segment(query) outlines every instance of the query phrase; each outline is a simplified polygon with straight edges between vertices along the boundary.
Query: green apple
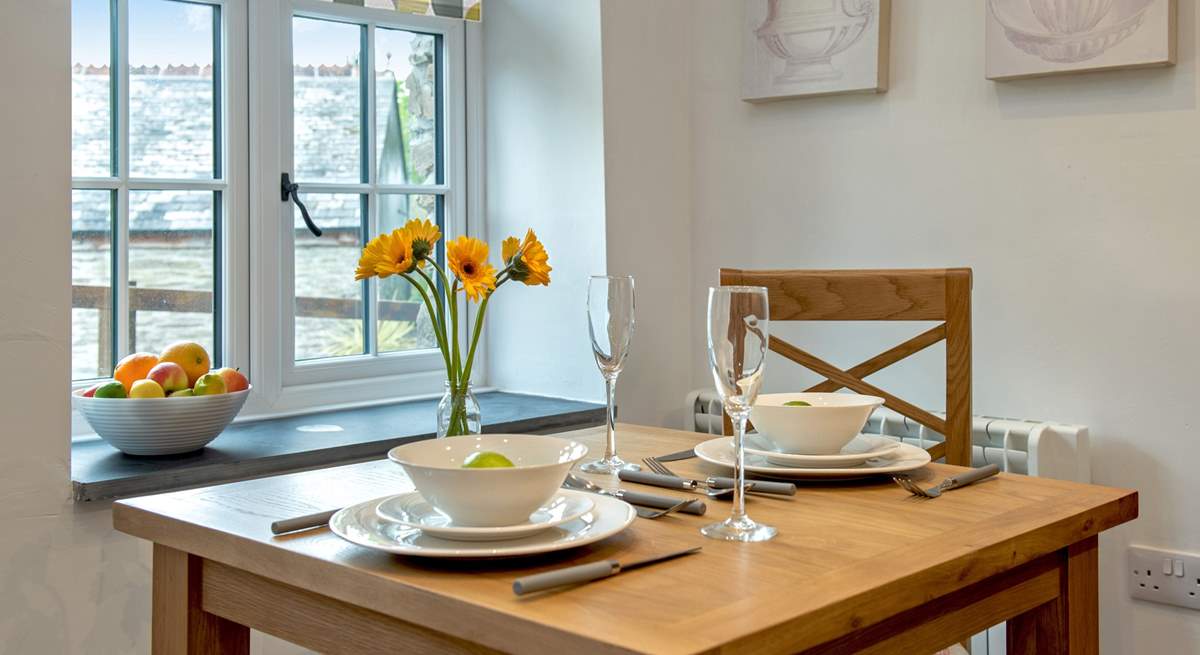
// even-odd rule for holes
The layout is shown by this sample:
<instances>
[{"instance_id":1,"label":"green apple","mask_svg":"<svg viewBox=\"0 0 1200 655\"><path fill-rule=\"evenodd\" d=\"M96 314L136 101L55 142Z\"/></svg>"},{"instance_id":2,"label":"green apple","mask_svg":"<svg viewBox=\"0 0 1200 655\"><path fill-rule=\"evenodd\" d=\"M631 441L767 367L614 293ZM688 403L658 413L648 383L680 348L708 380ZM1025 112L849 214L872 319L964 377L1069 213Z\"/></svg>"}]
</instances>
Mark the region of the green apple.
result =
<instances>
[{"instance_id":1,"label":"green apple","mask_svg":"<svg viewBox=\"0 0 1200 655\"><path fill-rule=\"evenodd\" d=\"M194 396L213 395L223 394L227 392L225 381L220 375L209 373L198 378L193 389Z\"/></svg>"},{"instance_id":2,"label":"green apple","mask_svg":"<svg viewBox=\"0 0 1200 655\"><path fill-rule=\"evenodd\" d=\"M184 389L178 390L171 393L167 396L172 398L179 397L191 397L195 395L192 389Z\"/></svg>"},{"instance_id":3,"label":"green apple","mask_svg":"<svg viewBox=\"0 0 1200 655\"><path fill-rule=\"evenodd\" d=\"M462 468L506 468L515 466L512 461L502 454L491 451L480 451L472 454L465 459Z\"/></svg>"},{"instance_id":4,"label":"green apple","mask_svg":"<svg viewBox=\"0 0 1200 655\"><path fill-rule=\"evenodd\" d=\"M94 394L95 398L126 398L127 394L124 385L117 381L113 381L104 384L97 388Z\"/></svg>"},{"instance_id":5,"label":"green apple","mask_svg":"<svg viewBox=\"0 0 1200 655\"><path fill-rule=\"evenodd\" d=\"M799 400L784 402L784 406L795 407L809 407L812 405L805 401Z\"/></svg>"}]
</instances>

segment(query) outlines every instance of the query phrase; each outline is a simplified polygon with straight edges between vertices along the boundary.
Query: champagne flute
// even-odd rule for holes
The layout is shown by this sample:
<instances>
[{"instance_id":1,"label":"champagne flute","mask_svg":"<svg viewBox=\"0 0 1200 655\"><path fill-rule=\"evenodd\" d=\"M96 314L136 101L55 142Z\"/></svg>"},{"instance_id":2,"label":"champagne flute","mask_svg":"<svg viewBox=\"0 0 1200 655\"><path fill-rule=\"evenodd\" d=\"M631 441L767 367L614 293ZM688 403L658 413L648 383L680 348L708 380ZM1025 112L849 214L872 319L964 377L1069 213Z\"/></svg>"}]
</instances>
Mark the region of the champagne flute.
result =
<instances>
[{"instance_id":1,"label":"champagne flute","mask_svg":"<svg viewBox=\"0 0 1200 655\"><path fill-rule=\"evenodd\" d=\"M623 367L629 348L634 326L634 279L630 276L591 276L588 289L588 323L592 348L596 362L605 381L607 404L607 437L604 455L601 459L581 464L581 470L590 473L615 473L621 470L641 470L638 465L625 462L617 455L615 428L615 387L617 378Z\"/></svg>"},{"instance_id":2,"label":"champagne flute","mask_svg":"<svg viewBox=\"0 0 1200 655\"><path fill-rule=\"evenodd\" d=\"M701 531L706 537L730 541L754 542L770 540L778 531L770 526L757 523L748 517L745 511L744 435L750 411L760 389L768 341L769 307L767 290L762 287L724 286L710 288L708 299L708 348L710 365L717 391L733 424L734 474L735 481L732 514L729 519L703 527Z\"/></svg>"}]
</instances>

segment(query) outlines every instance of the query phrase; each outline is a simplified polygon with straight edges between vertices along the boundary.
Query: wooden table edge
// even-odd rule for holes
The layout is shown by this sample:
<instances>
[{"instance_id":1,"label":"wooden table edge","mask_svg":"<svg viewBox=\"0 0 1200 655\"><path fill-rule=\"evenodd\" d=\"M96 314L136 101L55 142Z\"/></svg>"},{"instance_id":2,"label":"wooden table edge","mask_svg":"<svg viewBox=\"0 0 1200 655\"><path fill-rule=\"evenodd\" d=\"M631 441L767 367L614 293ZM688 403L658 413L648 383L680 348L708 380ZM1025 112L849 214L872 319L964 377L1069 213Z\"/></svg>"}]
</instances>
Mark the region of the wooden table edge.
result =
<instances>
[{"instance_id":1,"label":"wooden table edge","mask_svg":"<svg viewBox=\"0 0 1200 655\"><path fill-rule=\"evenodd\" d=\"M131 504L136 500L114 503L113 514L114 527L123 532L297 588L305 589L315 584L320 576L287 576L301 567L280 566L284 573L255 565L254 551L280 553L319 564L321 568L346 573L343 566L299 553L275 549L269 544L173 519L176 525L195 534L175 535L155 528L139 518L161 516ZM439 628L448 634L456 627L474 619L491 626L486 633L471 637L482 644L502 650L520 636L521 629L533 626L550 633L538 645L565 648L584 648L590 651L620 653L643 652L587 635L578 634L553 625L510 614L490 607L456 600L454 609L437 610L446 600L437 594L396 580L398 587L393 603L404 609L406 618ZM817 634L799 642L816 646L837 637L838 633L863 629L884 620L895 612L882 616L837 616L836 606L853 598L831 597L825 602L800 616L762 626L725 641L706 638L699 632L670 652L687 653L711 652L718 648L722 653L761 652L755 642L762 639L765 633L790 634L812 630L814 623L821 627ZM1090 487L1098 495L1109 495L1109 500L1091 511L1109 510L1101 516L1083 517L1084 512L1073 512L1030 533L1049 532L1075 520L1077 524L1069 530L1080 542L1137 515L1137 491ZM953 592L965 584L974 584L1070 545L1057 539L1042 552L1012 553L1013 560L1008 567L992 572L968 569L956 581L958 586L902 604L898 611L905 611ZM905 579L901 578L879 587L846 594L877 593L904 588ZM938 564L935 568L952 570L961 568L968 554ZM195 548L195 543L212 543L214 534L229 543L215 549ZM348 595L334 592L326 596L337 601L352 604ZM977 552L985 554L1006 547L1002 541ZM375 578L374 573L350 571L365 580ZM496 629L496 618L509 629ZM916 575L931 568L923 567L909 575ZM394 607L385 615L396 616ZM463 605L471 607L472 611L464 613Z\"/></svg>"}]
</instances>

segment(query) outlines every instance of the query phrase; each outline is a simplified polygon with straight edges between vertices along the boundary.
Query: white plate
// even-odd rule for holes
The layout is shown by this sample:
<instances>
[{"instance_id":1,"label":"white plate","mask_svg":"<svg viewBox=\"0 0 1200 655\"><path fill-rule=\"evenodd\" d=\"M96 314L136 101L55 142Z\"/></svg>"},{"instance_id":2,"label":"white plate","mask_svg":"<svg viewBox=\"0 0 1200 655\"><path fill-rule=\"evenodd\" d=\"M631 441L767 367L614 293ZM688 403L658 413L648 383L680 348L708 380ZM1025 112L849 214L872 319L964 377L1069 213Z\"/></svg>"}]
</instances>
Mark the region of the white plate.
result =
<instances>
[{"instance_id":1,"label":"white plate","mask_svg":"<svg viewBox=\"0 0 1200 655\"><path fill-rule=\"evenodd\" d=\"M759 455L766 458L769 463L790 468L841 468L858 466L871 459L887 456L894 456L900 445L898 441L884 437L861 434L844 447L839 455L818 455L783 453L771 449L765 438L760 435L747 435L745 450L747 454Z\"/></svg>"},{"instance_id":2,"label":"white plate","mask_svg":"<svg viewBox=\"0 0 1200 655\"><path fill-rule=\"evenodd\" d=\"M400 555L437 558L488 558L511 557L543 553L573 548L596 542L623 531L633 522L637 515L633 507L622 500L605 496L595 495L593 509L579 518L524 538L484 542L451 541L425 534L420 529L405 526L379 518L375 510L384 499L372 500L342 509L331 518L329 525L332 532L345 540L364 547Z\"/></svg>"},{"instance_id":3,"label":"white plate","mask_svg":"<svg viewBox=\"0 0 1200 655\"><path fill-rule=\"evenodd\" d=\"M881 474L895 474L909 471L923 467L931 461L929 453L919 447L901 443L894 453L894 457L869 460L859 466L831 468L806 468L782 466L770 462L764 457L747 453L745 459L747 472L776 477L801 479L840 478L855 478ZM733 458L732 437L720 437L703 442L695 447L694 452L702 460L725 467L733 468Z\"/></svg>"},{"instance_id":4,"label":"white plate","mask_svg":"<svg viewBox=\"0 0 1200 655\"><path fill-rule=\"evenodd\" d=\"M590 511L594 505L592 498L594 494L571 490L562 490L550 501L531 514L527 522L511 526L495 527L467 527L453 525L450 517L435 508L416 491L396 495L382 500L376 508L377 515L383 520L421 529L425 534L455 541L493 541L523 538L576 519Z\"/></svg>"}]
</instances>

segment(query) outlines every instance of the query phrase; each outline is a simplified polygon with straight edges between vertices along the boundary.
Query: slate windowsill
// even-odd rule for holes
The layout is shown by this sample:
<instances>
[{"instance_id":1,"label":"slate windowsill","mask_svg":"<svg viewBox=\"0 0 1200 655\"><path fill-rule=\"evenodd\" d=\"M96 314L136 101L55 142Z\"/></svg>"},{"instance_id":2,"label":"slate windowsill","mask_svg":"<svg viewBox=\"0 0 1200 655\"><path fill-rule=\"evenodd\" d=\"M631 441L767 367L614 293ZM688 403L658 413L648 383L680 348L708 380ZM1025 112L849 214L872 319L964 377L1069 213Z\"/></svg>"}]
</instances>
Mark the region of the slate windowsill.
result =
<instances>
[{"instance_id":1,"label":"slate windowsill","mask_svg":"<svg viewBox=\"0 0 1200 655\"><path fill-rule=\"evenodd\" d=\"M78 439L72 443L72 479L76 501L107 500L380 458L395 445L434 436L437 399L432 399L234 424L202 451L172 456L138 457L123 454L96 437ZM551 432L603 424L605 417L604 405L539 396L496 391L478 394L485 432Z\"/></svg>"}]
</instances>

